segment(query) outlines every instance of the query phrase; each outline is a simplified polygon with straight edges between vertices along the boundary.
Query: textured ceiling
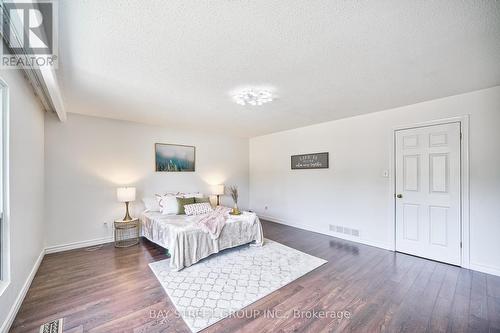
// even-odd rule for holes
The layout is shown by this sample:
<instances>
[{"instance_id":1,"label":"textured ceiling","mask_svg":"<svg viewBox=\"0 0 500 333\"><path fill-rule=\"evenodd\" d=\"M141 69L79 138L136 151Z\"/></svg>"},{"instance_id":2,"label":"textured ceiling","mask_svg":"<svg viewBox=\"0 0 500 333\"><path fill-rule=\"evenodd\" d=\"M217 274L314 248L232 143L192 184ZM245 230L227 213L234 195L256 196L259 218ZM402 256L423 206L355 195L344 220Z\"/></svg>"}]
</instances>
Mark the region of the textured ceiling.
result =
<instances>
[{"instance_id":1,"label":"textured ceiling","mask_svg":"<svg viewBox=\"0 0 500 333\"><path fill-rule=\"evenodd\" d=\"M183 128L223 131L240 136L254 136L476 90L500 84L500 1L474 0L425 1L405 0L381 1L285 0L142 1L120 0L61 0L60 5L60 63L58 74L67 111L105 117ZM241 106L233 103L228 93L235 88L248 85L269 86L275 89L278 100L260 107Z\"/></svg>"}]
</instances>

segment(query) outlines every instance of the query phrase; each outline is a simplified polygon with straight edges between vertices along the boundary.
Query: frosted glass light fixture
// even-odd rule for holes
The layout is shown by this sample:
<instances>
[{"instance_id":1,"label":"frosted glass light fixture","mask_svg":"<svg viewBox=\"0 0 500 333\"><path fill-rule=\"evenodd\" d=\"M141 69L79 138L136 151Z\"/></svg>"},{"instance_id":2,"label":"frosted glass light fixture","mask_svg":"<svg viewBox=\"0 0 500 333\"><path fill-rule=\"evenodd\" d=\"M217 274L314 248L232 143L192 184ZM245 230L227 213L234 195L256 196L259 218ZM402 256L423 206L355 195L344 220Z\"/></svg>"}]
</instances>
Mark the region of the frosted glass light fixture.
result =
<instances>
[{"instance_id":1,"label":"frosted glass light fixture","mask_svg":"<svg viewBox=\"0 0 500 333\"><path fill-rule=\"evenodd\" d=\"M234 93L233 98L236 103L243 106L247 105L256 106L260 106L266 103L273 101L273 96L272 92L268 89L260 88L246 88Z\"/></svg>"}]
</instances>

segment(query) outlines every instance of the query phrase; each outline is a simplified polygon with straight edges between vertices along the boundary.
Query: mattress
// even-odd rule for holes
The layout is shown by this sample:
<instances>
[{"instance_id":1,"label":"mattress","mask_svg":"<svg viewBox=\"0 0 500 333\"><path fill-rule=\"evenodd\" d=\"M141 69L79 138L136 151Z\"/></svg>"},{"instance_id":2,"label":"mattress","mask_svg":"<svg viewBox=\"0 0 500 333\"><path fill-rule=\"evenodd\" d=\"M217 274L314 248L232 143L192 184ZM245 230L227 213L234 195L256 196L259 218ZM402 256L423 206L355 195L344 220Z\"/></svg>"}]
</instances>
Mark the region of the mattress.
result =
<instances>
[{"instance_id":1,"label":"mattress","mask_svg":"<svg viewBox=\"0 0 500 333\"><path fill-rule=\"evenodd\" d=\"M238 216L230 216L225 225L218 239L212 239L209 233L204 232L198 225L198 221L201 216L172 215L163 215L159 212L150 212L146 211L141 214L140 218L142 226L141 231L142 235L151 241L165 248L169 249L171 255L170 264L170 268L177 271L189 266L210 255L225 249L249 243L255 246L261 246L263 243L263 233L261 224L258 217L255 213L245 212Z\"/></svg>"}]
</instances>

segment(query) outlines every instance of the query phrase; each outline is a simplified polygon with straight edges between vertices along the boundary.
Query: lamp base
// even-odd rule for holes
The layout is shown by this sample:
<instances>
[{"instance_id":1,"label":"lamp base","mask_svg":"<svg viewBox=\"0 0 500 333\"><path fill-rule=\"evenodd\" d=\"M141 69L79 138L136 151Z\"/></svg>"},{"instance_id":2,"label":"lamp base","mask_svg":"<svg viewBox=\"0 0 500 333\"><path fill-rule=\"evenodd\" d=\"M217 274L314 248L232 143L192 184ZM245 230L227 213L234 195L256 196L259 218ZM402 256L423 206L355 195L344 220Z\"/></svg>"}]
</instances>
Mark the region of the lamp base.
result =
<instances>
[{"instance_id":1,"label":"lamp base","mask_svg":"<svg viewBox=\"0 0 500 333\"><path fill-rule=\"evenodd\" d=\"M129 213L129 202L126 202L126 214L124 218L123 217L123 221L131 221L132 219L132 218Z\"/></svg>"}]
</instances>

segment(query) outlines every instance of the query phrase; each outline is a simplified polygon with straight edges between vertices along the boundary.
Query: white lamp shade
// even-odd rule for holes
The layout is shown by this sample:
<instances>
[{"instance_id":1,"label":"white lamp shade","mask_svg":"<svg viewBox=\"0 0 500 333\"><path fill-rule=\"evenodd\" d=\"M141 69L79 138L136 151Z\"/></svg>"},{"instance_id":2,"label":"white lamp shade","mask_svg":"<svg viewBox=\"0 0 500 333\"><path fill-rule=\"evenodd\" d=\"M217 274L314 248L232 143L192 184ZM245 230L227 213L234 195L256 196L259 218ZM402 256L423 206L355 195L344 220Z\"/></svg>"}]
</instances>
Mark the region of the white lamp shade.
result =
<instances>
[{"instance_id":1,"label":"white lamp shade","mask_svg":"<svg viewBox=\"0 0 500 333\"><path fill-rule=\"evenodd\" d=\"M225 193L224 186L223 184L218 184L220 185L215 185L213 186L213 190L212 190L214 195L223 195Z\"/></svg>"},{"instance_id":2,"label":"white lamp shade","mask_svg":"<svg viewBox=\"0 0 500 333\"><path fill-rule=\"evenodd\" d=\"M130 202L135 201L136 197L136 188L134 187L122 187L117 189L117 198L119 202Z\"/></svg>"}]
</instances>

